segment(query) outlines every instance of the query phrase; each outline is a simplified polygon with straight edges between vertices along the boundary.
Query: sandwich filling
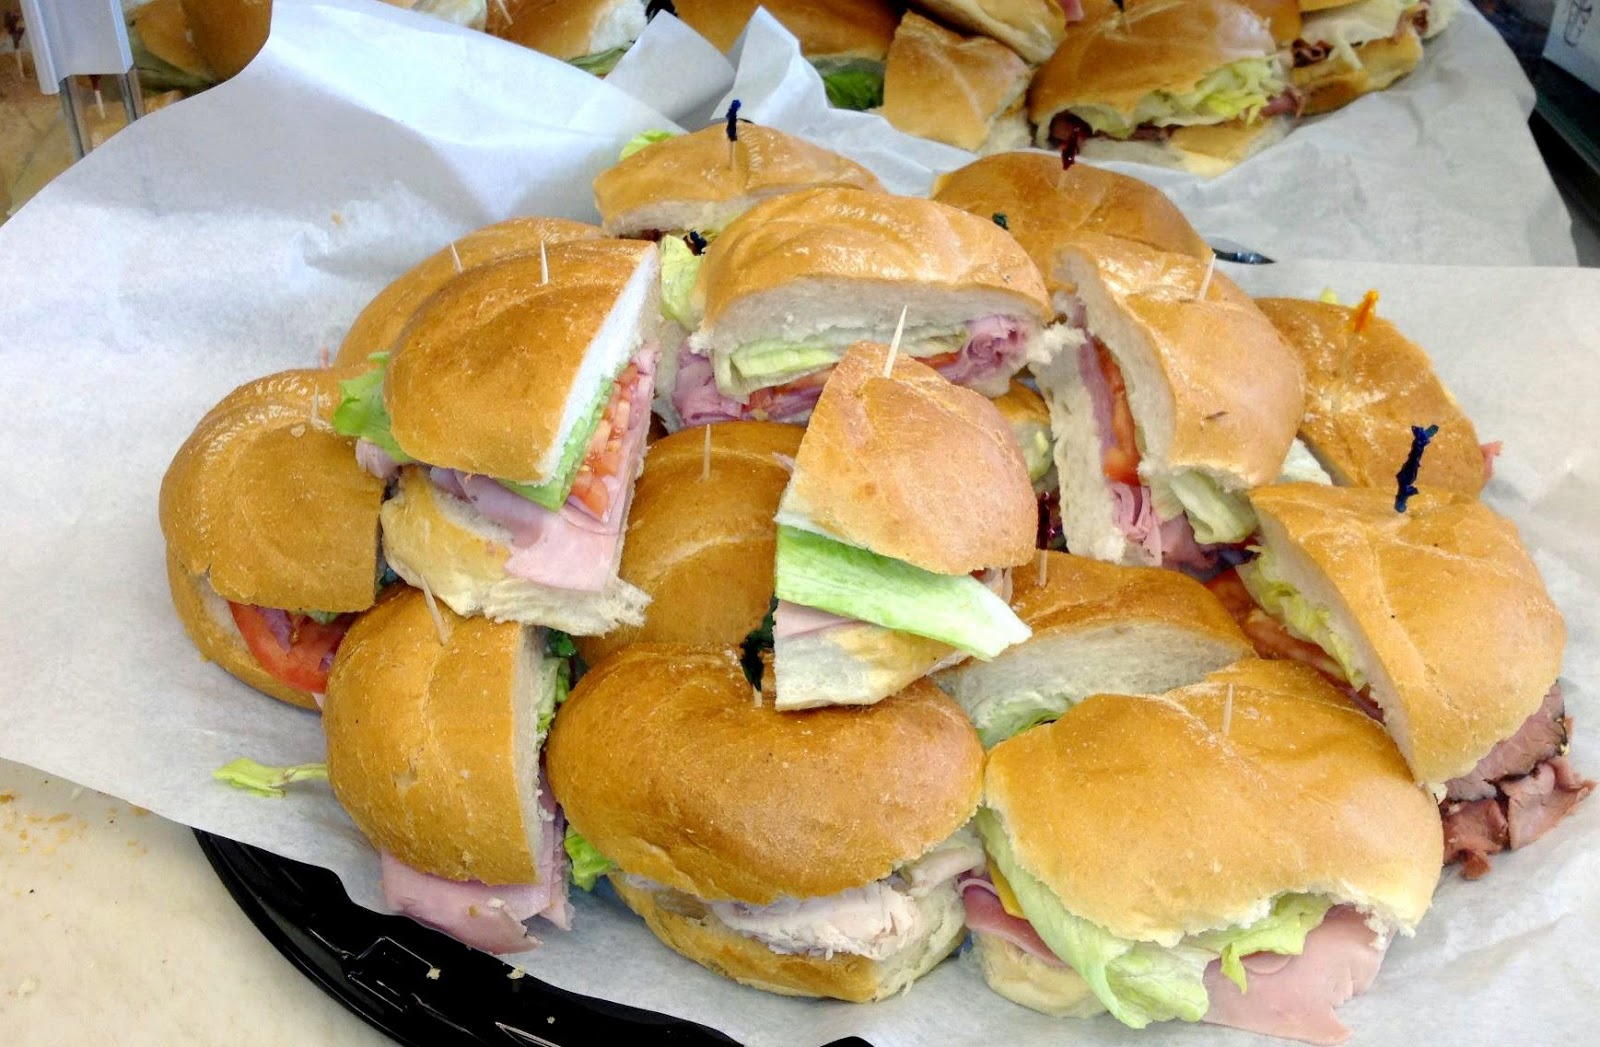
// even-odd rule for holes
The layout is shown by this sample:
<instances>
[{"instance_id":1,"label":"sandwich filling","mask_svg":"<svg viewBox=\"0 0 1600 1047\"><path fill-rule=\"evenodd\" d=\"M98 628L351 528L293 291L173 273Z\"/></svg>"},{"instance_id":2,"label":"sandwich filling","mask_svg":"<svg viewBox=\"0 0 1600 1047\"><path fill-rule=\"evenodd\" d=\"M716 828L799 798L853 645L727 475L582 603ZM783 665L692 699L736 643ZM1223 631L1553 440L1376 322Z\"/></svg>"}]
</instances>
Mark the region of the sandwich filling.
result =
<instances>
[{"instance_id":1,"label":"sandwich filling","mask_svg":"<svg viewBox=\"0 0 1600 1047\"><path fill-rule=\"evenodd\" d=\"M977 824L991 859L987 873L964 876L959 883L971 931L1000 938L1049 968L1071 967L1110 1014L1134 1029L1165 1020L1203 1021L1316 1043L1338 1043L1349 1034L1332 1011L1367 988L1375 976L1391 936L1349 906L1316 895L1287 893L1265 901L1256 918L1240 924L1189 935L1170 942L1127 940L1066 910L1054 892L1018 864L1008 835L997 816L986 809L979 812Z\"/></svg>"},{"instance_id":2,"label":"sandwich filling","mask_svg":"<svg viewBox=\"0 0 1600 1047\"><path fill-rule=\"evenodd\" d=\"M836 108L861 111L877 108L883 104L884 90L884 68L882 62L862 59L826 59L812 62L821 77L829 104Z\"/></svg>"},{"instance_id":3,"label":"sandwich filling","mask_svg":"<svg viewBox=\"0 0 1600 1047\"><path fill-rule=\"evenodd\" d=\"M1446 864L1461 862L1465 878L1475 879L1490 871L1489 855L1534 843L1567 816L1596 787L1572 767L1567 757L1572 721L1566 714L1559 681L1552 686L1541 705L1514 734L1496 744L1468 774L1444 783L1440 809L1444 825ZM1354 645L1337 630L1330 610L1315 603L1283 579L1271 550L1263 550L1256 559L1217 577L1208 586L1220 598L1262 657L1293 659L1313 667L1346 693L1363 711L1382 723L1385 713L1373 695Z\"/></svg>"},{"instance_id":4,"label":"sandwich filling","mask_svg":"<svg viewBox=\"0 0 1600 1047\"><path fill-rule=\"evenodd\" d=\"M1459 0L1423 0L1419 4L1408 0L1360 0L1353 3L1304 15L1300 37L1293 43L1293 64L1296 69L1303 69L1329 60L1345 69L1360 69L1364 63L1359 50L1364 44L1398 39L1410 31L1428 39L1440 32L1454 18Z\"/></svg>"},{"instance_id":5,"label":"sandwich filling","mask_svg":"<svg viewBox=\"0 0 1600 1047\"><path fill-rule=\"evenodd\" d=\"M504 566L509 575L551 587L586 592L600 592L613 575L633 486L644 453L659 345L647 341L613 380L602 383L590 408L573 427L554 477L535 483L483 476L443 467L426 467L429 479L438 492L510 532L511 553ZM333 419L337 431L358 437L357 454L363 465L383 479L393 478L401 463L414 462L393 439L382 399L382 360L377 370L343 383L345 397Z\"/></svg>"},{"instance_id":6,"label":"sandwich filling","mask_svg":"<svg viewBox=\"0 0 1600 1047\"><path fill-rule=\"evenodd\" d=\"M1187 89L1182 91L1154 90L1141 97L1129 111L1107 105L1090 103L1068 106L1055 115L1048 125L1048 144L1057 149L1095 136L1119 141L1160 139L1169 136L1176 127L1216 125L1237 121L1248 126L1270 116L1298 111L1299 98L1287 82L1282 64L1276 57L1242 58L1215 70Z\"/></svg>"}]
</instances>

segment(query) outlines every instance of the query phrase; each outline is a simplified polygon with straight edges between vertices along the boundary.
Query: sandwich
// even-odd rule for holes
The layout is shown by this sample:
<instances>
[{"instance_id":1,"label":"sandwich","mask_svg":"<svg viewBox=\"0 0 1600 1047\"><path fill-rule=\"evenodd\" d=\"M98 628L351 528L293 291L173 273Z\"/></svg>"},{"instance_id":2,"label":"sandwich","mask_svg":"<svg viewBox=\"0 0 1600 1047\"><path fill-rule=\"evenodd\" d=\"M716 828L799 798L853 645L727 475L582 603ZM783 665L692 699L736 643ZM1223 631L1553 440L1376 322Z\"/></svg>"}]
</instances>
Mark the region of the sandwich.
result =
<instances>
[{"instance_id":1,"label":"sandwich","mask_svg":"<svg viewBox=\"0 0 1600 1047\"><path fill-rule=\"evenodd\" d=\"M683 136L649 131L625 148L622 160L596 177L593 196L605 230L610 235L659 241L669 237L687 237L692 231L710 242L736 217L769 197L813 187L850 187L882 193L882 185L869 170L837 153L775 129L742 122L737 125L737 140L731 149L723 122Z\"/></svg>"},{"instance_id":2,"label":"sandwich","mask_svg":"<svg viewBox=\"0 0 1600 1047\"><path fill-rule=\"evenodd\" d=\"M1189 256L1206 265L1214 257L1211 249L1170 199L1155 187L1131 177L1084 164L1072 164L1064 170L1058 157L1033 151L1015 151L986 157L936 178L932 199L999 223L1023 246L1040 270L1053 295L1072 290L1059 284L1057 269L1058 251L1082 234L1117 236L1158 250ZM1057 301L1058 313L1066 309Z\"/></svg>"},{"instance_id":3,"label":"sandwich","mask_svg":"<svg viewBox=\"0 0 1600 1047\"><path fill-rule=\"evenodd\" d=\"M1427 353L1386 320L1365 307L1353 309L1332 303L1285 298L1264 298L1255 302L1299 356L1306 373L1306 406L1299 437L1337 484L1391 489L1398 466L1405 461L1411 442L1410 424L1422 421L1439 426L1422 461L1417 483L1476 497L1490 476L1499 444L1481 445L1470 419L1434 372Z\"/></svg>"},{"instance_id":4,"label":"sandwich","mask_svg":"<svg viewBox=\"0 0 1600 1047\"><path fill-rule=\"evenodd\" d=\"M219 80L231 79L249 63L265 44L270 28L271 0L181 0L190 40L201 58Z\"/></svg>"},{"instance_id":5,"label":"sandwich","mask_svg":"<svg viewBox=\"0 0 1600 1047\"><path fill-rule=\"evenodd\" d=\"M481 228L459 238L403 273L372 299L352 323L334 359L335 366L366 366L372 354L392 350L405 326L422 302L461 272L517 254L536 254L562 242L601 238L605 234L596 226L565 219L541 217L518 217Z\"/></svg>"},{"instance_id":6,"label":"sandwich","mask_svg":"<svg viewBox=\"0 0 1600 1047\"><path fill-rule=\"evenodd\" d=\"M496 953L521 952L540 944L524 924L537 916L565 931L570 924L563 822L541 772L540 751L557 705L566 698L571 642L558 634L513 623L461 618L412 588L395 587L353 625L332 666L323 721L327 742L327 775L335 796L360 830L381 853L383 898L396 910L479 949Z\"/></svg>"},{"instance_id":7,"label":"sandwich","mask_svg":"<svg viewBox=\"0 0 1600 1047\"><path fill-rule=\"evenodd\" d=\"M1038 270L1017 243L991 221L930 201L844 189L817 189L788 194L761 203L734 221L703 255L686 309L694 329L679 357L672 402L685 426L745 418L801 423L810 415L830 371L851 344L862 339L888 343L905 311L899 353L923 360L950 380L989 396L1003 395L1049 318L1048 298Z\"/></svg>"},{"instance_id":8,"label":"sandwich","mask_svg":"<svg viewBox=\"0 0 1600 1047\"><path fill-rule=\"evenodd\" d=\"M886 698L925 674L971 655L986 659L1027 638L1030 631L1009 607L1010 568L1033 560L1037 505L1015 437L991 402L950 383L926 366L872 343L852 347L831 375L795 457L793 474L777 509L773 667L777 708L796 709L829 704L869 704Z\"/></svg>"},{"instance_id":9,"label":"sandwich","mask_svg":"<svg viewBox=\"0 0 1600 1047\"><path fill-rule=\"evenodd\" d=\"M871 708L780 713L748 684L735 650L640 644L616 653L586 674L562 710L546 748L548 778L569 822L567 846L580 887L603 873L619 896L669 948L721 975L769 992L855 1001L881 1000L902 991L955 950L965 936L955 878L982 865L982 851L964 827L978 804L983 754L975 734L955 704L925 680Z\"/></svg>"},{"instance_id":10,"label":"sandwich","mask_svg":"<svg viewBox=\"0 0 1600 1047\"><path fill-rule=\"evenodd\" d=\"M1026 63L1006 46L986 37L964 37L914 13L907 13L898 27L886 63L881 115L901 131L983 154L1028 147L1033 136L1022 108L1031 73Z\"/></svg>"},{"instance_id":11,"label":"sandwich","mask_svg":"<svg viewBox=\"0 0 1600 1047\"><path fill-rule=\"evenodd\" d=\"M1334 1009L1370 986L1395 935L1410 936L1429 907L1439 875L1441 840L1438 815L1386 735L1312 671L1290 663L1247 659L1158 697L1103 694L1089 697L1049 725L1026 731L989 751L978 825L988 856L988 875L961 881L977 958L990 988L1020 1004L1053 1016L1086 1018L1106 1011L1132 1029L1167 1020L1200 1021L1319 1044L1340 1043L1349 1035Z\"/></svg>"},{"instance_id":12,"label":"sandwich","mask_svg":"<svg viewBox=\"0 0 1600 1047\"><path fill-rule=\"evenodd\" d=\"M1156 694L1200 681L1206 674L1253 654L1251 645L1225 607L1203 585L1179 572L1147 567L1122 567L1060 552L1040 552L1037 569L1028 566L1014 572L1011 606L1033 635L986 662L972 660L937 674L934 681L962 705L988 747L1039 723L1059 717L1092 694Z\"/></svg>"},{"instance_id":13,"label":"sandwich","mask_svg":"<svg viewBox=\"0 0 1600 1047\"><path fill-rule=\"evenodd\" d=\"M356 452L378 475L395 479L396 491L381 510L385 557L401 578L432 593L458 613L551 626L576 635L600 634L623 623L640 624L647 596L617 577L631 491L642 461L657 357L659 266L656 245L637 241L572 241L472 268L448 281L415 312L390 353L359 377L346 382L335 423L341 432L361 438Z\"/></svg>"},{"instance_id":14,"label":"sandwich","mask_svg":"<svg viewBox=\"0 0 1600 1047\"><path fill-rule=\"evenodd\" d=\"M287 703L314 710L325 690L332 658L356 614L372 607L380 581L379 514L385 485L358 467L349 440L334 431L329 420L340 394L338 371L294 369L244 384L207 413L177 452L162 481L159 507L173 605L188 635L203 656L252 687Z\"/></svg>"},{"instance_id":15,"label":"sandwich","mask_svg":"<svg viewBox=\"0 0 1600 1047\"><path fill-rule=\"evenodd\" d=\"M1302 0L1306 12L1299 40L1294 41L1292 83L1305 99L1304 114L1313 115L1335 110L1368 93L1383 90L1412 72L1421 60L1424 40L1442 31L1458 11L1458 0L1361 0L1329 3L1324 0Z\"/></svg>"},{"instance_id":16,"label":"sandwich","mask_svg":"<svg viewBox=\"0 0 1600 1047\"><path fill-rule=\"evenodd\" d=\"M203 90L216 82L217 77L195 45L182 0L151 0L132 11L129 20L129 43L141 89L152 92L175 90L191 93Z\"/></svg>"},{"instance_id":17,"label":"sandwich","mask_svg":"<svg viewBox=\"0 0 1600 1047\"><path fill-rule=\"evenodd\" d=\"M1438 798L1444 819L1447 861L1461 861L1469 879L1489 871L1488 855L1532 843L1564 818L1593 788L1565 758L1571 728L1558 682L1565 626L1514 526L1472 497L1421 487L1398 513L1392 492L1289 483L1261 488L1250 495L1260 522L1259 555L1236 572L1251 600L1231 602L1258 650L1306 662L1324 673L1389 730L1416 778Z\"/></svg>"},{"instance_id":18,"label":"sandwich","mask_svg":"<svg viewBox=\"0 0 1600 1047\"><path fill-rule=\"evenodd\" d=\"M1056 149L1075 144L1086 161L1125 160L1186 169L1206 177L1220 174L1284 135L1297 103L1279 47L1265 21L1253 10L1233 0L1145 0L1122 11L1108 10L1076 27L1035 78L1029 92L1029 113L1039 146Z\"/></svg>"},{"instance_id":19,"label":"sandwich","mask_svg":"<svg viewBox=\"0 0 1600 1047\"><path fill-rule=\"evenodd\" d=\"M578 638L578 650L591 666L631 643L658 642L739 646L758 633L751 650L769 646L776 530L773 520L801 439L801 428L764 422L733 422L679 432L652 443L635 489L619 576L650 597L642 625L624 625L603 636Z\"/></svg>"},{"instance_id":20,"label":"sandwich","mask_svg":"<svg viewBox=\"0 0 1600 1047\"><path fill-rule=\"evenodd\" d=\"M1255 529L1247 491L1280 478L1294 443L1305 400L1301 363L1270 322L1231 281L1191 257L1161 252L1117 237L1084 237L1060 253L1056 279L1077 289L1063 299L1078 339L1035 359L1030 366L1051 409L1066 546L1075 553L1115 563L1211 570L1229 547L1239 550Z\"/></svg>"},{"instance_id":21,"label":"sandwich","mask_svg":"<svg viewBox=\"0 0 1600 1047\"><path fill-rule=\"evenodd\" d=\"M802 55L814 66L821 77L830 104L841 109L866 110L882 104L884 61L900 17L900 6L890 0L678 0L674 5L678 17L723 52L729 51L758 7L763 8L797 38Z\"/></svg>"},{"instance_id":22,"label":"sandwich","mask_svg":"<svg viewBox=\"0 0 1600 1047\"><path fill-rule=\"evenodd\" d=\"M610 73L649 23L645 0L497 0L487 9L486 32L561 60L602 78Z\"/></svg>"},{"instance_id":23,"label":"sandwich","mask_svg":"<svg viewBox=\"0 0 1600 1047\"><path fill-rule=\"evenodd\" d=\"M1037 65L1046 62L1061 44L1067 33L1067 23L1083 18L1083 7L1072 0L916 0L915 4L949 25L999 41L1029 62Z\"/></svg>"},{"instance_id":24,"label":"sandwich","mask_svg":"<svg viewBox=\"0 0 1600 1047\"><path fill-rule=\"evenodd\" d=\"M991 400L1012 430L1022 454L1029 478L1036 494L1041 496L1057 487L1048 407L1037 391L1014 379L1005 394Z\"/></svg>"}]
</instances>

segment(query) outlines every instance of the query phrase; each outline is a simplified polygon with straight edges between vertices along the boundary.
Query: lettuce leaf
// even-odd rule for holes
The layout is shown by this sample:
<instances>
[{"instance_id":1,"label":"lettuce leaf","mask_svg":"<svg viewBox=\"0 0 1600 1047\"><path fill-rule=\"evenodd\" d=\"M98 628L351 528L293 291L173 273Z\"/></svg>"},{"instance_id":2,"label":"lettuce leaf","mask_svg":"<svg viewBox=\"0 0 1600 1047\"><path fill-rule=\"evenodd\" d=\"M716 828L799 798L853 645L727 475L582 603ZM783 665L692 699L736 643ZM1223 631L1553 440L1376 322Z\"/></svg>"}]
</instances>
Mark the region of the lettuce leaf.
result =
<instances>
[{"instance_id":1,"label":"lettuce leaf","mask_svg":"<svg viewBox=\"0 0 1600 1047\"><path fill-rule=\"evenodd\" d=\"M844 347L832 342L788 342L778 339L756 340L738 347L730 353L716 353L713 357L717 386L726 395L742 397L762 388L779 385L804 375L837 364Z\"/></svg>"},{"instance_id":2,"label":"lettuce leaf","mask_svg":"<svg viewBox=\"0 0 1600 1047\"><path fill-rule=\"evenodd\" d=\"M1159 515L1169 520L1178 507L1188 516L1197 541L1204 544L1240 542L1249 537L1256 528L1256 517L1245 498L1221 490L1210 477L1194 471L1182 471L1165 478L1151 480L1152 493Z\"/></svg>"},{"instance_id":3,"label":"lettuce leaf","mask_svg":"<svg viewBox=\"0 0 1600 1047\"><path fill-rule=\"evenodd\" d=\"M1326 897L1301 894L1286 894L1278 897L1267 916L1248 926L1204 933L1193 937L1195 944L1221 952L1221 972L1236 984L1242 992L1247 991L1247 980L1242 958L1252 953L1269 952L1285 955L1298 955L1302 953L1307 935L1321 923L1332 904Z\"/></svg>"},{"instance_id":4,"label":"lettuce leaf","mask_svg":"<svg viewBox=\"0 0 1600 1047\"><path fill-rule=\"evenodd\" d=\"M1049 472L1054 463L1050 432L1047 428L1041 427L1034 430L1024 438L1019 440L1031 482L1036 486Z\"/></svg>"},{"instance_id":5,"label":"lettuce leaf","mask_svg":"<svg viewBox=\"0 0 1600 1047\"><path fill-rule=\"evenodd\" d=\"M597 77L603 77L609 74L627 51L627 47L620 47L606 51L577 57L569 60L569 63Z\"/></svg>"},{"instance_id":6,"label":"lettuce leaf","mask_svg":"<svg viewBox=\"0 0 1600 1047\"><path fill-rule=\"evenodd\" d=\"M1106 105L1088 104L1071 107L1070 111L1089 125L1093 131L1125 140L1142 124L1185 125L1220 123L1240 116L1250 120L1273 97L1283 92L1286 86L1281 66L1276 59L1254 57L1237 60L1210 73L1188 91L1174 93L1163 90L1152 91L1139 100L1130 114Z\"/></svg>"},{"instance_id":7,"label":"lettuce leaf","mask_svg":"<svg viewBox=\"0 0 1600 1047\"><path fill-rule=\"evenodd\" d=\"M543 484L527 484L501 479L496 480L503 487L552 511L559 511L570 495L571 489L588 447L598 427L614 388L614 379L602 383L589 410L574 426L554 476Z\"/></svg>"},{"instance_id":8,"label":"lettuce leaf","mask_svg":"<svg viewBox=\"0 0 1600 1047\"><path fill-rule=\"evenodd\" d=\"M937 640L986 660L1031 636L1031 631L1003 600L972 577L941 575L792 526L778 526L775 578L777 598Z\"/></svg>"},{"instance_id":9,"label":"lettuce leaf","mask_svg":"<svg viewBox=\"0 0 1600 1047\"><path fill-rule=\"evenodd\" d=\"M967 709L985 748L991 747L1030 728L1059 718L1069 704L1064 698L1054 699L1037 693L1007 694L975 709Z\"/></svg>"},{"instance_id":10,"label":"lettuce leaf","mask_svg":"<svg viewBox=\"0 0 1600 1047\"><path fill-rule=\"evenodd\" d=\"M596 880L614 867L612 862L603 856L579 833L569 824L566 829L563 845L571 863L571 872L573 883L582 890L592 891Z\"/></svg>"},{"instance_id":11,"label":"lettuce leaf","mask_svg":"<svg viewBox=\"0 0 1600 1047\"><path fill-rule=\"evenodd\" d=\"M989 853L1009 883L1030 924L1057 955L1075 969L1111 1014L1130 1027L1143 1028L1151 1022L1178 1018L1188 1021L1200 1021L1210 1006L1204 983L1204 971L1216 952L1184 943L1169 949L1150 942L1138 942L1119 938L1100 926L1068 913L1054 893L1017 863L1006 831L992 811L980 809L975 821Z\"/></svg>"},{"instance_id":12,"label":"lettuce leaf","mask_svg":"<svg viewBox=\"0 0 1600 1047\"><path fill-rule=\"evenodd\" d=\"M390 417L382 397L383 386L389 354L383 351L368 357L376 366L355 377L340 382L341 400L332 416L333 429L342 435L367 440L381 448L397 462L406 463L413 461L399 446L392 435Z\"/></svg>"},{"instance_id":13,"label":"lettuce leaf","mask_svg":"<svg viewBox=\"0 0 1600 1047\"><path fill-rule=\"evenodd\" d=\"M624 160L653 144L679 136L677 132L656 129L645 131L635 136L624 144L619 154L618 160Z\"/></svg>"},{"instance_id":14,"label":"lettuce leaf","mask_svg":"<svg viewBox=\"0 0 1600 1047\"><path fill-rule=\"evenodd\" d=\"M1238 574L1253 598L1267 613L1287 626L1296 635L1317 644L1339 664L1351 686L1358 690L1366 685L1365 677L1357 665L1353 645L1334 630L1328 609L1317 605L1302 595L1291 585L1281 579L1277 557L1271 550L1263 549L1256 559L1239 566Z\"/></svg>"},{"instance_id":15,"label":"lettuce leaf","mask_svg":"<svg viewBox=\"0 0 1600 1047\"><path fill-rule=\"evenodd\" d=\"M692 291L700 270L702 256L696 255L683 240L675 236L667 236L660 243L661 267L661 311L664 316L686 330L692 331L698 326L699 321L692 304Z\"/></svg>"},{"instance_id":16,"label":"lettuce leaf","mask_svg":"<svg viewBox=\"0 0 1600 1047\"><path fill-rule=\"evenodd\" d=\"M853 68L824 74L822 78L829 102L835 108L862 111L882 106L884 89L883 72L871 69Z\"/></svg>"},{"instance_id":17,"label":"lettuce leaf","mask_svg":"<svg viewBox=\"0 0 1600 1047\"><path fill-rule=\"evenodd\" d=\"M298 781L327 779L326 763L311 763L289 766L268 766L248 758L239 758L213 772L213 779L264 797L279 798L285 796L285 787Z\"/></svg>"}]
</instances>

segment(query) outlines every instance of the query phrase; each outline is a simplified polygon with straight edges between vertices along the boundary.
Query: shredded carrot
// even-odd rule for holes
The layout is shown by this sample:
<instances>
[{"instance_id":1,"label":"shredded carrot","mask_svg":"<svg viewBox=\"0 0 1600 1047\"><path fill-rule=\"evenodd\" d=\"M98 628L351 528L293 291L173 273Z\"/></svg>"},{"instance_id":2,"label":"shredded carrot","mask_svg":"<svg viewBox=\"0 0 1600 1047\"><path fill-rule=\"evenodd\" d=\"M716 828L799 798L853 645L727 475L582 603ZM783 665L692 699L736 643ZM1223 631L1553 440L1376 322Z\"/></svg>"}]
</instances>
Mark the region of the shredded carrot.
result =
<instances>
[{"instance_id":1,"label":"shredded carrot","mask_svg":"<svg viewBox=\"0 0 1600 1047\"><path fill-rule=\"evenodd\" d=\"M1351 330L1358 335L1363 332L1365 327L1374 313L1379 299L1379 293L1373 289L1366 292L1360 304L1356 309L1351 319Z\"/></svg>"}]
</instances>

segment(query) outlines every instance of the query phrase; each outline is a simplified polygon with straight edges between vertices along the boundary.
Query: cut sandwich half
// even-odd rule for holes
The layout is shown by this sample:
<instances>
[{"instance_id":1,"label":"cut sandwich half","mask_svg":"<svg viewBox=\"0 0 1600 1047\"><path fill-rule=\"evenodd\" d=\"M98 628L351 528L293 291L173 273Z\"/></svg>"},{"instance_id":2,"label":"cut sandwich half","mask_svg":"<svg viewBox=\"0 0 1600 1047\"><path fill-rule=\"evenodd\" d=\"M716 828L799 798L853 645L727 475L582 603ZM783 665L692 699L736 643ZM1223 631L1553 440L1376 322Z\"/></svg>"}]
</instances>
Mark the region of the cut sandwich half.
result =
<instances>
[{"instance_id":1,"label":"cut sandwich half","mask_svg":"<svg viewBox=\"0 0 1600 1047\"><path fill-rule=\"evenodd\" d=\"M1032 137L1023 108L1031 73L1026 63L1006 46L986 37L964 37L914 13L907 13L897 30L886 64L883 104L879 112L899 130L983 154L1028 147Z\"/></svg>"},{"instance_id":2,"label":"cut sandwich half","mask_svg":"<svg viewBox=\"0 0 1600 1047\"><path fill-rule=\"evenodd\" d=\"M904 310L906 317L899 354L920 359L954 382L989 395L1003 395L1050 315L1040 272L1017 243L991 221L931 201L844 189L818 189L792 193L761 203L737 219L706 252L693 289L691 306L697 326L679 358L673 402L685 425L748 418L800 423L808 417L830 372L850 344L865 339L888 343Z\"/></svg>"},{"instance_id":3,"label":"cut sandwich half","mask_svg":"<svg viewBox=\"0 0 1600 1047\"><path fill-rule=\"evenodd\" d=\"M1020 450L1010 429L989 400L951 384L915 360L890 356L886 347L861 342L835 367L797 453L792 478L778 507L773 662L777 706L784 709L877 702L936 668L968 657L991 658L1029 634L1008 604L1010 568L1032 559L1037 509Z\"/></svg>"},{"instance_id":4,"label":"cut sandwich half","mask_svg":"<svg viewBox=\"0 0 1600 1047\"><path fill-rule=\"evenodd\" d=\"M1270 322L1231 281L1190 257L1170 254L1112 237L1083 237L1061 252L1056 279L1077 289L1063 301L1080 335L1030 365L1051 409L1067 547L1075 553L1115 563L1211 570L1226 547L1239 547L1255 531L1247 491L1278 479L1291 453L1305 402L1301 363Z\"/></svg>"},{"instance_id":5,"label":"cut sandwich half","mask_svg":"<svg viewBox=\"0 0 1600 1047\"><path fill-rule=\"evenodd\" d=\"M608 75L645 28L648 21L646 4L641 0L497 0L489 5L486 27L490 34L565 61L597 76Z\"/></svg>"},{"instance_id":6,"label":"cut sandwich half","mask_svg":"<svg viewBox=\"0 0 1600 1047\"><path fill-rule=\"evenodd\" d=\"M925 680L871 708L780 712L751 688L734 649L636 644L589 670L558 717L546 751L550 782L570 822L568 851L581 856L579 886L602 874L665 945L724 977L773 993L862 1001L882 999L902 991L953 951L965 936L955 878L982 865L982 850L963 828L978 804L983 756L978 740L954 703Z\"/></svg>"},{"instance_id":7,"label":"cut sandwich half","mask_svg":"<svg viewBox=\"0 0 1600 1047\"><path fill-rule=\"evenodd\" d=\"M353 626L332 668L324 716L328 779L341 805L381 854L383 897L392 908L482 950L497 953L521 952L540 944L525 924L537 915L564 931L570 924L563 822L541 773L540 752L557 706L566 699L571 641L561 635L512 623L460 618L416 590L397 586Z\"/></svg>"},{"instance_id":8,"label":"cut sandwich half","mask_svg":"<svg viewBox=\"0 0 1600 1047\"><path fill-rule=\"evenodd\" d=\"M1066 36L1068 23L1079 20L1083 16L1082 6L1073 0L916 0L913 6L922 8L949 25L999 41L1032 64L1040 64L1048 60Z\"/></svg>"},{"instance_id":9,"label":"cut sandwich half","mask_svg":"<svg viewBox=\"0 0 1600 1047\"><path fill-rule=\"evenodd\" d=\"M548 625L583 636L642 621L646 595L617 577L631 490L642 461L657 357L659 266L656 246L638 241L581 241L476 267L451 280L414 314L391 357L346 384L335 425L364 441L357 452L382 476L401 472L397 494L383 506L384 552L392 569L412 584L429 590L458 613Z\"/></svg>"},{"instance_id":10,"label":"cut sandwich half","mask_svg":"<svg viewBox=\"0 0 1600 1047\"><path fill-rule=\"evenodd\" d=\"M962 880L968 921L987 982L998 993L1047 1014L1082 1018L1105 1011L1133 1029L1168 1020L1203 1021L1318 1044L1337 1044L1349 1035L1333 1010L1371 984L1394 935L1411 935L1431 903L1442 849L1438 815L1388 738L1312 671L1291 663L1247 660L1212 673L1202 682L1153 697L1100 694L1086 699L1054 723L1025 732L991 749L985 773L984 806L976 820L989 857L989 874Z\"/></svg>"},{"instance_id":11,"label":"cut sandwich half","mask_svg":"<svg viewBox=\"0 0 1600 1047\"><path fill-rule=\"evenodd\" d=\"M1321 8L1305 15L1300 37L1294 42L1292 82L1305 98L1304 114L1313 115L1338 109L1364 94L1386 89L1415 69L1423 57L1422 39L1436 35L1452 20L1458 8L1458 0L1361 0Z\"/></svg>"},{"instance_id":12,"label":"cut sandwich half","mask_svg":"<svg viewBox=\"0 0 1600 1047\"><path fill-rule=\"evenodd\" d=\"M1040 552L1037 564L1014 571L1012 607L1033 632L1031 637L987 662L971 661L936 674L935 683L961 702L988 747L1037 724L1056 718L1093 693L1156 694L1201 680L1206 674L1252 654L1251 645L1222 604L1199 583L1177 572L1154 568L1122 567L1060 552Z\"/></svg>"}]
</instances>

